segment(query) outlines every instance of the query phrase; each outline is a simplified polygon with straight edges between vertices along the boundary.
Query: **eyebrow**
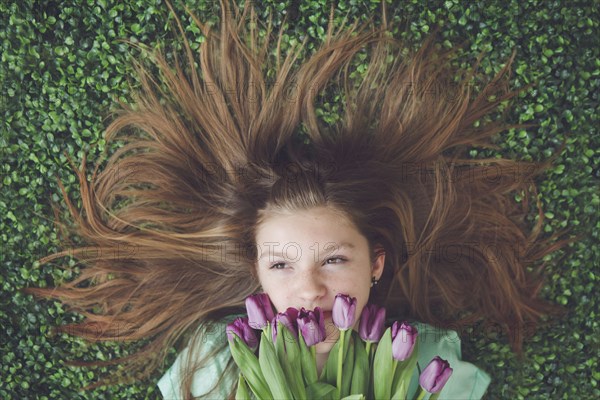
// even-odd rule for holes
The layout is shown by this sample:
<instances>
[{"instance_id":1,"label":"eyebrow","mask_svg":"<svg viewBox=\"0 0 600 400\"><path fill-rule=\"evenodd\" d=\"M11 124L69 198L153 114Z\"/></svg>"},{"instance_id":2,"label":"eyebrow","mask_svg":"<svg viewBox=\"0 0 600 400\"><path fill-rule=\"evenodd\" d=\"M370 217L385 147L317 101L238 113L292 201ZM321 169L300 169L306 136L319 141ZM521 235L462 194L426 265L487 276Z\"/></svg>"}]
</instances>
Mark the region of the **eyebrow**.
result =
<instances>
[{"instance_id":1,"label":"eyebrow","mask_svg":"<svg viewBox=\"0 0 600 400\"><path fill-rule=\"evenodd\" d=\"M340 242L339 244L335 242L328 242L323 250L324 254L330 255L341 249L349 249L351 250L357 248L354 244L350 242ZM270 255L274 257L278 256L279 257L285 258L281 251L275 251L271 253L267 250L267 251L262 252L258 258L259 261L266 256ZM321 251L319 247L319 255Z\"/></svg>"},{"instance_id":2,"label":"eyebrow","mask_svg":"<svg viewBox=\"0 0 600 400\"><path fill-rule=\"evenodd\" d=\"M258 261L271 253L268 251L266 251L262 253L261 254L258 258ZM280 252L274 252L271 254L273 257L278 256L283 258L283 254Z\"/></svg>"},{"instance_id":3,"label":"eyebrow","mask_svg":"<svg viewBox=\"0 0 600 400\"><path fill-rule=\"evenodd\" d=\"M337 251L337 250L346 248L349 249L354 249L355 247L356 246L352 243L348 242L342 242L338 244L336 243L331 243L331 246L327 246L324 250L328 250L332 248L334 249L329 252L332 252Z\"/></svg>"}]
</instances>

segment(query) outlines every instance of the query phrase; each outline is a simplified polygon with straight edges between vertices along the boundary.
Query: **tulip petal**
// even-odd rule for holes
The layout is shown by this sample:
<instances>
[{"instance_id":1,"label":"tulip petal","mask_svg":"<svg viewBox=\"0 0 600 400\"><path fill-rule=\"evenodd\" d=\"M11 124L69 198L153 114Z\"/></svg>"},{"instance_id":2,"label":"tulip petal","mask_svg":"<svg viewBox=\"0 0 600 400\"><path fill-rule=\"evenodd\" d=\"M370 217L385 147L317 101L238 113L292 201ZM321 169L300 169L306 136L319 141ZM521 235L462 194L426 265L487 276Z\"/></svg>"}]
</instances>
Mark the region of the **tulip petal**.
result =
<instances>
[{"instance_id":1,"label":"tulip petal","mask_svg":"<svg viewBox=\"0 0 600 400\"><path fill-rule=\"evenodd\" d=\"M301 309L297 319L298 327L299 331L301 332L307 346L312 346L325 340L326 336L324 320L321 309L318 307L313 311L308 311L303 308Z\"/></svg>"},{"instance_id":2,"label":"tulip petal","mask_svg":"<svg viewBox=\"0 0 600 400\"><path fill-rule=\"evenodd\" d=\"M450 377L453 371L448 362L442 359L436 355L422 372L419 378L419 385L425 390L430 393L436 393L442 390L444 386Z\"/></svg>"},{"instance_id":3,"label":"tulip petal","mask_svg":"<svg viewBox=\"0 0 600 400\"><path fill-rule=\"evenodd\" d=\"M406 360L412 354L418 333L416 328L404 322L400 324L397 320L392 327L392 354L394 359L400 361Z\"/></svg>"},{"instance_id":4,"label":"tulip petal","mask_svg":"<svg viewBox=\"0 0 600 400\"><path fill-rule=\"evenodd\" d=\"M384 307L379 307L374 304L367 304L363 309L360 319L359 330L360 337L365 341L374 342L378 342L383 334L385 327L385 321L386 311Z\"/></svg>"},{"instance_id":5,"label":"tulip petal","mask_svg":"<svg viewBox=\"0 0 600 400\"><path fill-rule=\"evenodd\" d=\"M260 293L258 294L252 295L246 298L245 302L250 326L254 329L263 329L274 319L274 313L269 296L265 293Z\"/></svg>"},{"instance_id":6,"label":"tulip petal","mask_svg":"<svg viewBox=\"0 0 600 400\"><path fill-rule=\"evenodd\" d=\"M227 325L226 329L226 333L229 341L232 341L233 336L237 336L239 338L254 352L258 346L258 339L253 329L249 326L248 319L242 317L238 317L231 323Z\"/></svg>"},{"instance_id":7,"label":"tulip petal","mask_svg":"<svg viewBox=\"0 0 600 400\"><path fill-rule=\"evenodd\" d=\"M334 324L338 329L342 330L346 330L350 329L354 326L355 322L355 315L356 309L357 299L344 294L337 294L335 298L332 310L332 317Z\"/></svg>"}]
</instances>

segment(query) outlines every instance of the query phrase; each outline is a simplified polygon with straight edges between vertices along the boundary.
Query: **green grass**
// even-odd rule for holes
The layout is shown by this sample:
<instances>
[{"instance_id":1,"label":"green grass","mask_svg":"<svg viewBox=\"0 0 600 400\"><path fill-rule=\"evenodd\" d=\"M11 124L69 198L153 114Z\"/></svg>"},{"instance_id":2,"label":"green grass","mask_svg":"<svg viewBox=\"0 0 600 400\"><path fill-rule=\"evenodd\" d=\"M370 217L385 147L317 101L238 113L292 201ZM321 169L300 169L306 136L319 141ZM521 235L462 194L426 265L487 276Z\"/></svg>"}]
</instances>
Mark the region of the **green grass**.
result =
<instances>
[{"instance_id":1,"label":"green grass","mask_svg":"<svg viewBox=\"0 0 600 400\"><path fill-rule=\"evenodd\" d=\"M61 177L73 199L78 199L75 176L68 163L66 153L79 164L85 151L88 155L88 169L104 148L102 133L109 110L119 99L127 101L132 71L127 60L132 51L120 40L124 38L152 45L172 39L173 18L162 0L45 1L0 1L0 233L1 237L0 352L0 398L11 399L126 399L161 398L155 384L175 355L173 351L164 368L147 381L81 393L77 389L93 381L100 371L65 366L64 359L105 360L129 353L135 347L115 344L94 345L65 335L51 337L49 329L79 318L55 302L39 301L20 293L20 288L51 286L74 276L78 270L72 261L65 270L56 263L40 266L33 261L58 249L59 244L51 218L50 199L60 201L56 177ZM463 56L466 67L483 48L489 50L481 66L486 73L493 74L516 47L512 81L515 88L537 80L539 86L519 97L509 117L515 121L538 123L536 128L506 132L498 138L499 154L537 161L553 154L565 138L568 144L550 171L539 182L540 199L546 212L545 234L567 229L582 238L547 259L548 283L542 296L569 308L567 317L544 328L525 344L525 361L519 362L510 352L506 338L475 328L463 342L463 355L493 376L486 399L586 399L599 397L597 281L599 263L600 157L598 127L600 80L599 10L594 1L583 2L537 1L401 1L387 9L392 18L410 17L409 38L417 44L435 24L441 24L443 38L453 45L468 40ZM261 2L258 11L264 18L273 9L276 29L286 9L291 23L284 39L290 43L308 35L311 49L322 40L329 12L326 0L314 1ZM348 13L351 20L379 10L378 3L366 1L342 1L337 9ZM216 20L218 3L191 1L187 4L203 19ZM199 33L178 1L174 1L190 38L197 46ZM336 19L341 22L342 12L336 12Z\"/></svg>"}]
</instances>

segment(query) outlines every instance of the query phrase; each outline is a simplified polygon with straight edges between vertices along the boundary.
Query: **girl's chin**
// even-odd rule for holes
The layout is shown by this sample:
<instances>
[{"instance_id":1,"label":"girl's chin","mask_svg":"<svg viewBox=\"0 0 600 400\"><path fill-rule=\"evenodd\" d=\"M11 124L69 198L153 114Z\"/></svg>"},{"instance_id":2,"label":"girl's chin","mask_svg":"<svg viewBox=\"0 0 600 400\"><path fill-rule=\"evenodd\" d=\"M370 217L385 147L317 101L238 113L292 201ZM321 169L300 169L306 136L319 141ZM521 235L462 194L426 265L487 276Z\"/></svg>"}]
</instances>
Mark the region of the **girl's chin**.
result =
<instances>
[{"instance_id":1,"label":"girl's chin","mask_svg":"<svg viewBox=\"0 0 600 400\"><path fill-rule=\"evenodd\" d=\"M315 350L317 354L326 354L330 352L336 341L329 338L326 339L326 340L315 345Z\"/></svg>"},{"instance_id":2,"label":"girl's chin","mask_svg":"<svg viewBox=\"0 0 600 400\"><path fill-rule=\"evenodd\" d=\"M339 338L340 336L340 332L338 328L334 326L331 316L331 312L325 312L324 317L326 329L326 340L315 345L315 349L317 354L328 353L333 347ZM354 330L358 330L358 320L353 329Z\"/></svg>"}]
</instances>

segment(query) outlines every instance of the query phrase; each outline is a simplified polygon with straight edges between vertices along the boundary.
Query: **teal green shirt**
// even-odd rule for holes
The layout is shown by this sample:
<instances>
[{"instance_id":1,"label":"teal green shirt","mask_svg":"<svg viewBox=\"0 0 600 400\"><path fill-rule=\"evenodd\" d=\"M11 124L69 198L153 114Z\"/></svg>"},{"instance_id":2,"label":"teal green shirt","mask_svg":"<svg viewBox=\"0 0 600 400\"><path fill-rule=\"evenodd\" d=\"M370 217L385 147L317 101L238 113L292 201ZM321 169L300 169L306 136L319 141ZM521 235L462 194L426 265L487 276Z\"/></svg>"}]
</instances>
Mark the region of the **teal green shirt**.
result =
<instances>
[{"instance_id":1,"label":"teal green shirt","mask_svg":"<svg viewBox=\"0 0 600 400\"><path fill-rule=\"evenodd\" d=\"M490 382L490 376L486 373L472 364L461 360L461 341L455 331L438 329L429 325L417 323L419 347L419 365L422 370L436 354L449 362L453 372L450 378L442 390L439 399L448 400L456 400L479 399L483 396ZM226 341L225 328L227 324L223 323L223 335L213 335L199 348L194 349L186 348L178 356L175 362L160 380L158 386L162 393L165 400L184 399L181 389L181 378L185 373L185 362L191 351L195 352L191 356L196 357L201 356L222 343L219 339ZM231 355L227 346L224 351L218 354L211 363L194 375L191 391L194 397L202 396L209 392L223 372ZM228 376L214 398L223 399L228 397L227 389L232 385L237 376ZM418 372L415 371L408 393L410 399L418 387Z\"/></svg>"}]
</instances>

